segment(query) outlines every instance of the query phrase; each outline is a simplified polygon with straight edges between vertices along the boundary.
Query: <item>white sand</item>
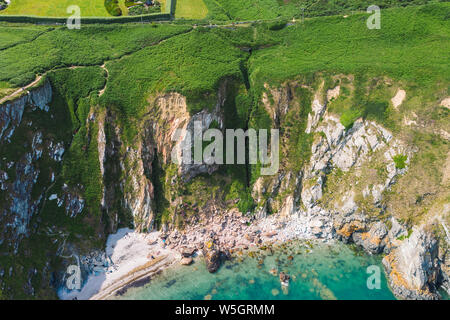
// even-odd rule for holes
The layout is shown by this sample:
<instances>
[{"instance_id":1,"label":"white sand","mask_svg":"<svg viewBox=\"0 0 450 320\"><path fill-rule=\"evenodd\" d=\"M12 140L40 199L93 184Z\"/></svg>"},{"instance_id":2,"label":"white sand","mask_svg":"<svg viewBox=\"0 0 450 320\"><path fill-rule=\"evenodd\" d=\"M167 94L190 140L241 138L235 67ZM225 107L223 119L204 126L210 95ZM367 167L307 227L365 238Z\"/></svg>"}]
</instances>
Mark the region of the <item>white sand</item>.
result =
<instances>
[{"instance_id":1,"label":"white sand","mask_svg":"<svg viewBox=\"0 0 450 320\"><path fill-rule=\"evenodd\" d=\"M91 274L80 291L76 290L70 291L62 289L58 292L60 299L69 300L76 298L80 301L102 296L104 292L111 290L112 287L120 288L120 282L125 283L134 277L132 273L130 276L130 272L137 268L146 264L152 260L151 255L155 258L162 257L166 257L162 263L156 265L156 268L166 266L167 264L180 259L180 253L163 247L163 243L159 238L160 232L155 232L144 234L137 233L130 229L125 228L117 230L118 232L109 236L107 241L106 254L111 257L113 265L108 268L106 272L97 274ZM144 275L144 271L139 271L139 276ZM126 278L126 281L122 279Z\"/></svg>"}]
</instances>

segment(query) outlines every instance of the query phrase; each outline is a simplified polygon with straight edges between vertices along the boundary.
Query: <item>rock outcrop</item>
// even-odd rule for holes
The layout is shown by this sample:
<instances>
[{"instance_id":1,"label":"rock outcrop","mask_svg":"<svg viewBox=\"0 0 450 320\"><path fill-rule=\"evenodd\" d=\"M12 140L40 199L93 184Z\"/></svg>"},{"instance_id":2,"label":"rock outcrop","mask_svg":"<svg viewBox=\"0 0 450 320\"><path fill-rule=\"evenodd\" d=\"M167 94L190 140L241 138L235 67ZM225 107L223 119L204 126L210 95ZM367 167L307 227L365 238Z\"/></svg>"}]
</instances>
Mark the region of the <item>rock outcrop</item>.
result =
<instances>
[{"instance_id":1,"label":"rock outcrop","mask_svg":"<svg viewBox=\"0 0 450 320\"><path fill-rule=\"evenodd\" d=\"M60 162L60 157L51 157L56 153L61 155L61 151L56 152L53 147L56 143L48 134L44 134L41 128L29 135L27 141L21 141L23 150L22 154L6 152L11 149L10 143L18 143L11 140L19 126L31 129L32 123L22 123L25 111L33 112L38 109L47 112L49 109L48 105L51 101L52 91L50 84L47 80L43 85L27 92L19 98L0 106L0 145L5 151L0 157L0 188L3 192L0 208L0 244L5 243L14 248L14 252L17 253L20 240L29 234L29 225L32 216L36 214L46 189L42 189L37 195L36 189L33 196L33 190L41 173L39 164L43 157L44 152L49 155L54 162ZM45 169L51 171L51 167Z\"/></svg>"},{"instance_id":2,"label":"rock outcrop","mask_svg":"<svg viewBox=\"0 0 450 320\"><path fill-rule=\"evenodd\" d=\"M383 263L389 275L390 285L395 294L400 297L406 299L436 299L439 297L437 293L437 285L440 271L438 257L438 241L428 233L422 229L415 228L409 238L405 239L399 247L395 249L383 259Z\"/></svg>"},{"instance_id":3,"label":"rock outcrop","mask_svg":"<svg viewBox=\"0 0 450 320\"><path fill-rule=\"evenodd\" d=\"M372 254L377 254L381 253L384 249L386 245L386 237L388 233L387 228L384 223L380 221L376 223L372 226L368 232L354 232L352 236L353 242L361 246L368 252Z\"/></svg>"},{"instance_id":4,"label":"rock outcrop","mask_svg":"<svg viewBox=\"0 0 450 320\"><path fill-rule=\"evenodd\" d=\"M177 162L178 174L184 181L188 181L200 174L205 173L210 174L218 169L218 164L208 164L205 159L198 164L194 162L194 153L189 157L190 163L186 163L183 152L187 148L192 151L194 135L198 133L202 134L211 127L213 123L217 126L216 129L223 130L224 117L223 111L226 95L227 81L223 81L220 86L218 91L216 104L210 108L206 108L199 112L191 115L188 108L186 98L178 93L169 93L159 96L153 101L154 109L152 113L158 121L152 121L153 135L156 148L161 155L162 162L166 164ZM200 123L200 130L193 128Z\"/></svg>"},{"instance_id":5,"label":"rock outcrop","mask_svg":"<svg viewBox=\"0 0 450 320\"><path fill-rule=\"evenodd\" d=\"M210 273L212 273L216 272L219 268L222 262L222 254L217 245L213 242L212 238L204 244L203 249L203 254L205 261L207 269Z\"/></svg>"},{"instance_id":6,"label":"rock outcrop","mask_svg":"<svg viewBox=\"0 0 450 320\"><path fill-rule=\"evenodd\" d=\"M220 251L219 251L215 249L211 249L209 250L205 250L204 252L204 256L207 268L207 269L210 273L214 273L215 272L219 269L221 262L220 263L221 257Z\"/></svg>"},{"instance_id":7,"label":"rock outcrop","mask_svg":"<svg viewBox=\"0 0 450 320\"><path fill-rule=\"evenodd\" d=\"M345 128L338 116L328 111L326 101L330 103L339 97L340 89L338 86L324 93L316 92L311 102L311 107L305 132L312 136L311 157L299 174L284 171L273 177L260 177L253 186L252 195L258 205L255 215L261 221L259 225L265 230L266 226L281 225L277 231L277 238L289 239L293 236L307 238L338 239L347 243L353 242L370 254L388 253L384 262L389 270L390 283L396 296L408 299L425 298L437 298L436 289L444 280L440 280L439 272L445 270L445 263L440 263L437 254L438 245L429 232L415 232L408 240L402 240L408 236L407 228L393 217L381 221L377 214L381 213L386 214L385 194L390 191L399 178L407 173L412 158L418 149L394 137L392 133L378 123L360 118L356 120L350 128ZM298 84L294 83L284 83L278 90L265 86L272 99L265 92L261 100L275 127L283 127L284 117L290 109L295 107L296 99L294 92ZM400 154L405 160L405 164L397 167L395 159ZM371 167L381 168L376 175L367 173ZM298 176L294 184L287 188L289 177ZM273 217L266 216L269 211L278 213ZM277 207L280 197L285 205Z\"/></svg>"},{"instance_id":8,"label":"rock outcrop","mask_svg":"<svg viewBox=\"0 0 450 320\"><path fill-rule=\"evenodd\" d=\"M16 128L20 125L24 111L26 106L29 106L34 109L38 108L45 111L49 111L49 104L52 98L52 89L49 82L45 81L43 85L32 90L28 91L19 98L9 102L7 102L0 107L0 143L11 138Z\"/></svg>"}]
</instances>

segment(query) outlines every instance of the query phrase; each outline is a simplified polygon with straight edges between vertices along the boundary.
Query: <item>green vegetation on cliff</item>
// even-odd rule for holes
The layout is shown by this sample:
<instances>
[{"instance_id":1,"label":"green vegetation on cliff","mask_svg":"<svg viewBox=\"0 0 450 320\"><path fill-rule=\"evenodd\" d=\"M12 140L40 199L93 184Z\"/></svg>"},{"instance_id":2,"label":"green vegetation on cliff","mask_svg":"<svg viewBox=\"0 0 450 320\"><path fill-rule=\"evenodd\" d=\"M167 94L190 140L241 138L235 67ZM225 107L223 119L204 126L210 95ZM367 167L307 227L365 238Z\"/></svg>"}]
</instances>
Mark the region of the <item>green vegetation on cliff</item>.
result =
<instances>
[{"instance_id":1,"label":"green vegetation on cliff","mask_svg":"<svg viewBox=\"0 0 450 320\"><path fill-rule=\"evenodd\" d=\"M43 73L49 70L57 68L75 66L101 65L106 61L117 59L146 47L151 46L165 39L191 29L184 26L147 26L143 27L138 25L95 25L85 26L79 30L70 30L66 28L58 27L53 30L44 34L35 40L4 50L0 52L0 81L7 81L12 86L16 87L26 85L34 80L36 73ZM9 30L8 26L0 25L0 44L7 36L7 32L2 34L1 30ZM42 27L44 31L48 27Z\"/></svg>"}]
</instances>

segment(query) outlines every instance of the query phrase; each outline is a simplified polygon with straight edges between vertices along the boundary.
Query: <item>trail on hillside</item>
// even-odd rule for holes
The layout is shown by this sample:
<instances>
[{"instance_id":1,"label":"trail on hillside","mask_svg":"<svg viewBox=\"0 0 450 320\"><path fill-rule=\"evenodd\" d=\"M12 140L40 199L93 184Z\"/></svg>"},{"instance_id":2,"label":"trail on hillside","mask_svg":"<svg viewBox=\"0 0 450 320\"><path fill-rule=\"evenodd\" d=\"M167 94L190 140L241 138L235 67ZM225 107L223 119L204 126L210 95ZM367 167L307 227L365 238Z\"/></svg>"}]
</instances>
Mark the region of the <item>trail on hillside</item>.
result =
<instances>
[{"instance_id":1,"label":"trail on hillside","mask_svg":"<svg viewBox=\"0 0 450 320\"><path fill-rule=\"evenodd\" d=\"M31 83L26 86L21 88L17 90L11 94L1 99L0 100L0 105L9 100L19 95L24 92L29 88L35 85L40 81L43 76L44 75L39 75L41 76L37 76L35 80Z\"/></svg>"}]
</instances>

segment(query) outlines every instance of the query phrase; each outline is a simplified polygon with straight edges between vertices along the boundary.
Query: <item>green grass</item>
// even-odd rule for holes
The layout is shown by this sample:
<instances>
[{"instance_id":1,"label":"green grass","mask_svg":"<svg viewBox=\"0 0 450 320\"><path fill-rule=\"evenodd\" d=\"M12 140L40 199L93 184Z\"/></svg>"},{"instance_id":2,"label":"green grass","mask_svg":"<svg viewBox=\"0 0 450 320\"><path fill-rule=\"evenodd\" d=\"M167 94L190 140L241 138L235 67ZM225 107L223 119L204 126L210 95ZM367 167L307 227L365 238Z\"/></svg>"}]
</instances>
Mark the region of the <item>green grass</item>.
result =
<instances>
[{"instance_id":1,"label":"green grass","mask_svg":"<svg viewBox=\"0 0 450 320\"><path fill-rule=\"evenodd\" d=\"M76 5L80 7L82 17L109 17L110 15L105 8L104 4L104 0L54 0L50 1L46 0L13 0L7 9L0 11L0 14L15 15L29 15L53 17L68 17L72 14L67 13L67 8L72 5Z\"/></svg>"},{"instance_id":2,"label":"green grass","mask_svg":"<svg viewBox=\"0 0 450 320\"><path fill-rule=\"evenodd\" d=\"M348 17L330 17L309 20L302 24L297 24L276 32L282 41L282 45L255 52L251 58L250 71L252 81L256 83L267 81L278 82L294 78L298 75L325 71L332 74L351 74L362 73L366 75L386 75L392 78L419 82L424 85L441 81L450 81L450 65L441 63L450 59L450 35L449 4L444 4L410 8L385 10L383 14L383 24L381 30L369 30L366 26L367 13Z\"/></svg>"},{"instance_id":3,"label":"green grass","mask_svg":"<svg viewBox=\"0 0 450 320\"><path fill-rule=\"evenodd\" d=\"M245 58L246 54L212 32L205 29L197 29L186 34L171 38L157 46L151 46L143 49L128 57L106 64L110 74L110 80L104 96L102 96L101 103L106 106L118 109L123 115L122 119L132 120L140 117L148 104L147 99L160 92L171 91L177 91L188 97L188 110L193 113L205 109L211 109L216 104L216 94L220 81L227 77L241 78L240 62Z\"/></svg>"},{"instance_id":4,"label":"green grass","mask_svg":"<svg viewBox=\"0 0 450 320\"><path fill-rule=\"evenodd\" d=\"M0 81L6 81L15 86L23 86L33 81L37 73L43 73L53 68L76 65L101 65L104 61L117 59L127 54L152 45L159 41L190 29L183 26L158 26L124 25L114 26L96 25L90 26L86 25L79 30L71 30L64 28L58 28L43 35L34 41L0 51ZM0 26L0 43L7 35L8 27ZM1 36L4 29L4 37Z\"/></svg>"},{"instance_id":5,"label":"green grass","mask_svg":"<svg viewBox=\"0 0 450 320\"><path fill-rule=\"evenodd\" d=\"M363 0L349 0L347 1L333 0L248 0L244 1L240 0L204 0L211 13L208 17L218 20L251 20L268 19L289 18L289 19L302 17L303 11L305 17L352 14L352 12L360 11L364 11L371 5L375 4L382 8L412 5L419 5L431 2L428 0L381 0L376 2Z\"/></svg>"},{"instance_id":6,"label":"green grass","mask_svg":"<svg viewBox=\"0 0 450 320\"><path fill-rule=\"evenodd\" d=\"M206 17L208 10L206 6L202 0L176 0L176 7L175 16L176 18L197 19L202 19Z\"/></svg>"},{"instance_id":7,"label":"green grass","mask_svg":"<svg viewBox=\"0 0 450 320\"><path fill-rule=\"evenodd\" d=\"M24 25L8 26L8 29L0 26L0 50L22 43L28 42L36 38L47 31L51 30L51 28L44 28L36 26L30 25Z\"/></svg>"}]
</instances>

